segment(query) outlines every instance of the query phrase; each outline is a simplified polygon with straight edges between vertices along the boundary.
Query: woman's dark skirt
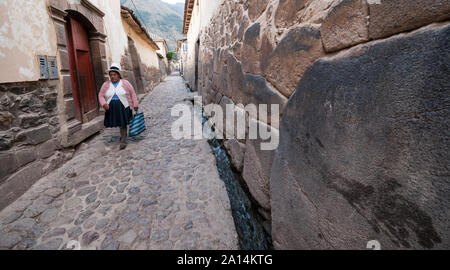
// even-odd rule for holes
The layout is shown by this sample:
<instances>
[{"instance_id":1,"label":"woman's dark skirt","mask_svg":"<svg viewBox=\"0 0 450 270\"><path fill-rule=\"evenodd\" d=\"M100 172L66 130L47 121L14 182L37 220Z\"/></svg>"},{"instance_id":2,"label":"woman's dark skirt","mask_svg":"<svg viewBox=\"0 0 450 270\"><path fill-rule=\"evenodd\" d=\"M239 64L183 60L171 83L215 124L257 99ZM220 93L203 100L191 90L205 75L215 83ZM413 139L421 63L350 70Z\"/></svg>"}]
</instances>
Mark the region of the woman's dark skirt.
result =
<instances>
[{"instance_id":1,"label":"woman's dark skirt","mask_svg":"<svg viewBox=\"0 0 450 270\"><path fill-rule=\"evenodd\" d=\"M125 127L129 125L130 121L132 118L132 112L130 108L130 107L125 108L123 104L122 104L120 100L112 100L109 105L110 109L105 112L104 126L107 128L121 127Z\"/></svg>"}]
</instances>

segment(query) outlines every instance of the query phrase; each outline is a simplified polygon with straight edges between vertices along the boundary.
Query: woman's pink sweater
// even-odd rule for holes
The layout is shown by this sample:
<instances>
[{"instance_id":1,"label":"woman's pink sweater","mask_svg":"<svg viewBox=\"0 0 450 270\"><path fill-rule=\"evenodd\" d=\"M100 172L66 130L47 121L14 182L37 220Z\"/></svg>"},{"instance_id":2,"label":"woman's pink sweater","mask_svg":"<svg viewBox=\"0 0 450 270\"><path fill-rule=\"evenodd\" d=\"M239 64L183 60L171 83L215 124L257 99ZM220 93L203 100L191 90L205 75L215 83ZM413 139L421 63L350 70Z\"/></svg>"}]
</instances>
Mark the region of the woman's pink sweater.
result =
<instances>
[{"instance_id":1,"label":"woman's pink sweater","mask_svg":"<svg viewBox=\"0 0 450 270\"><path fill-rule=\"evenodd\" d=\"M134 89L130 82L122 79L122 86L126 92L126 96L131 109L133 109L139 106L136 94ZM98 96L100 104L103 107L107 102L105 96L106 92L110 89L111 81L107 81L102 86Z\"/></svg>"}]
</instances>

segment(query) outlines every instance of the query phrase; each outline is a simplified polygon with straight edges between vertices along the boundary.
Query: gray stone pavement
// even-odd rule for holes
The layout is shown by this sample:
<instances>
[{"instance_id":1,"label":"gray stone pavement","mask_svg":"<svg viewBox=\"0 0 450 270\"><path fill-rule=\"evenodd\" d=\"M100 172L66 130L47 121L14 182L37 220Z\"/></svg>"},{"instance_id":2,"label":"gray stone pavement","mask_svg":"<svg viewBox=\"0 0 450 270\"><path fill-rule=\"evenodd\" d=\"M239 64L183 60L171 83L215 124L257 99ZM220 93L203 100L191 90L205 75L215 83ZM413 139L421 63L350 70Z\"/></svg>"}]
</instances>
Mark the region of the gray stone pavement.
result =
<instances>
[{"instance_id":1,"label":"gray stone pavement","mask_svg":"<svg viewBox=\"0 0 450 270\"><path fill-rule=\"evenodd\" d=\"M29 190L15 202L0 212L0 249L69 249L67 244L73 240L78 241L82 249L136 249L140 250L157 249L238 249L237 235L231 213L229 200L225 187L218 174L212 152L206 140L175 140L170 136L171 124L177 119L170 116L172 106L183 101L188 96L181 79L176 73L170 76L142 101L141 107L145 112L148 130L138 138L129 138L127 150L119 151L119 129L107 129L87 142L83 143L72 159L59 169L41 179Z\"/></svg>"}]
</instances>

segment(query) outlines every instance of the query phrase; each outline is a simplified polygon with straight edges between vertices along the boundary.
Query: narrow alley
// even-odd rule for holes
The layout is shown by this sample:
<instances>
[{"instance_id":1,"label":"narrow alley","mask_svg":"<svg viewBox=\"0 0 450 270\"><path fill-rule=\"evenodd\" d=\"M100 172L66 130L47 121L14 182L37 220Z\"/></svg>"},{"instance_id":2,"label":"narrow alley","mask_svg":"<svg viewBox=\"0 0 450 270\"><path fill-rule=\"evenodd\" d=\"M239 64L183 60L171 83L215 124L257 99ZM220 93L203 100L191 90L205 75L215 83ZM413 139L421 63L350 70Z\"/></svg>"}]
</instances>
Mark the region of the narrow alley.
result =
<instances>
[{"instance_id":1,"label":"narrow alley","mask_svg":"<svg viewBox=\"0 0 450 270\"><path fill-rule=\"evenodd\" d=\"M450 250L450 0L65 0L1 0L0 5L0 250L232 250L264 252L294 250ZM141 114L133 118L132 111L144 112L146 131L135 137L143 126ZM238 265L249 258L244 256L235 261Z\"/></svg>"},{"instance_id":2,"label":"narrow alley","mask_svg":"<svg viewBox=\"0 0 450 270\"><path fill-rule=\"evenodd\" d=\"M147 131L138 137L129 139L127 150L119 151L119 137L118 130L112 129L105 130L80 146L73 158L63 166L37 182L26 193L0 213L0 249L69 249L72 241L78 241L82 249L141 249L238 249L238 241L231 213L229 201L225 187L217 172L214 156L206 140L174 140L170 134L171 124L175 119L170 117L170 110L175 104L184 102L189 95L178 73L173 73L140 103L147 118Z\"/></svg>"}]
</instances>

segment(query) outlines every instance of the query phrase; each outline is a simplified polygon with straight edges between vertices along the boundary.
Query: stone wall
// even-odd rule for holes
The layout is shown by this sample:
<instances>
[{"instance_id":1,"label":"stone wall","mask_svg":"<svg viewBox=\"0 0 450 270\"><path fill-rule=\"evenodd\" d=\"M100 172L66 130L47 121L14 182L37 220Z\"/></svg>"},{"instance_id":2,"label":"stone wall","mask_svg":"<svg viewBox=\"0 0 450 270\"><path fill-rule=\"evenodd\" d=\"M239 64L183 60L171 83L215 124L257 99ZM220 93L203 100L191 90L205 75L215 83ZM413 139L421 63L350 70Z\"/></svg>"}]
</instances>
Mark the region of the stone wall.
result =
<instances>
[{"instance_id":1,"label":"stone wall","mask_svg":"<svg viewBox=\"0 0 450 270\"><path fill-rule=\"evenodd\" d=\"M168 66L166 60L163 58L159 58L159 62L160 76L162 81L165 77L167 77L168 73Z\"/></svg>"},{"instance_id":2,"label":"stone wall","mask_svg":"<svg viewBox=\"0 0 450 270\"><path fill-rule=\"evenodd\" d=\"M138 76L135 69L136 67L128 50L124 50L126 51L122 57L121 66L123 79L130 81L130 82L136 90L136 94L142 94L147 93L151 91L160 83L161 77L160 70L154 67L149 67L143 63L139 59L136 64L139 65L140 73L140 77L138 78L136 77ZM138 79L140 79L142 83L142 87L138 83Z\"/></svg>"},{"instance_id":3,"label":"stone wall","mask_svg":"<svg viewBox=\"0 0 450 270\"><path fill-rule=\"evenodd\" d=\"M43 81L35 82L0 84L0 195L0 209L2 209L28 189L36 181L60 165L72 156L73 150L63 150L60 145L59 132L60 126L57 105L57 90L60 81Z\"/></svg>"},{"instance_id":4,"label":"stone wall","mask_svg":"<svg viewBox=\"0 0 450 270\"><path fill-rule=\"evenodd\" d=\"M199 91L205 104L281 104L280 147L275 151L260 151L258 140L230 140L225 142L237 170L241 171L251 193L260 205L260 211L272 224L272 235L275 249L365 249L368 240L379 240L383 248L401 248L438 249L450 247L449 185L449 133L450 75L449 34L450 0L380 0L236 0L223 2L209 24L199 33ZM190 55L186 79L194 86L193 69L195 56Z\"/></svg>"},{"instance_id":5,"label":"stone wall","mask_svg":"<svg viewBox=\"0 0 450 270\"><path fill-rule=\"evenodd\" d=\"M161 82L160 71L158 68L151 66L153 67L149 67L145 65L142 65L141 68L144 74L143 79L145 84L152 90Z\"/></svg>"}]
</instances>

